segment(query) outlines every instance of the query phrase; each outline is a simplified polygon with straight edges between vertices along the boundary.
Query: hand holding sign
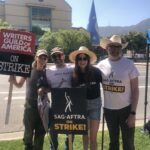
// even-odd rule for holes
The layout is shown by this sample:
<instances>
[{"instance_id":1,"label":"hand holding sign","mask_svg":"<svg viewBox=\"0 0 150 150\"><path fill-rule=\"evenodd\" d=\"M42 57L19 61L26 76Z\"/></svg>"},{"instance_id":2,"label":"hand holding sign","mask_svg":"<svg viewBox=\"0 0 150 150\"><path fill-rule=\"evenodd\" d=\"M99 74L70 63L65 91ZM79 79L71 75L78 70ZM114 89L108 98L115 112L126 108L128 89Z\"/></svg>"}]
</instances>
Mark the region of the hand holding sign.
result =
<instances>
[{"instance_id":1,"label":"hand holding sign","mask_svg":"<svg viewBox=\"0 0 150 150\"><path fill-rule=\"evenodd\" d=\"M33 33L19 31L13 30L8 30L4 29L0 31L0 73L3 74L11 75L13 74L26 77L30 76L31 70L31 64L32 64L35 47L35 37Z\"/></svg>"},{"instance_id":2,"label":"hand holding sign","mask_svg":"<svg viewBox=\"0 0 150 150\"><path fill-rule=\"evenodd\" d=\"M35 37L33 33L19 31L13 30L2 29L0 32L0 72L1 74L12 75L17 75L25 77L29 77L31 72L31 67L33 59L33 56L35 48ZM9 92L7 105L6 114L5 124L8 124L10 111L12 94L13 86L13 82L10 82Z\"/></svg>"}]
</instances>

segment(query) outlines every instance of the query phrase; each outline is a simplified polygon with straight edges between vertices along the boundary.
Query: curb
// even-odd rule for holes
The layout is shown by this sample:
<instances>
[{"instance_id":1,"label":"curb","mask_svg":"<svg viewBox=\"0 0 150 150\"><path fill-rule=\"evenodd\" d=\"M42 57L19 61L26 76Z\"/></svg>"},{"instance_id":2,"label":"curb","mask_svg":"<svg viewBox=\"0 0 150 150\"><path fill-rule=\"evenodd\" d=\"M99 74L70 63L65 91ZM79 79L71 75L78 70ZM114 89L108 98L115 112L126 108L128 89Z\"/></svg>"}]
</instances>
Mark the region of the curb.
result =
<instances>
[{"instance_id":1,"label":"curb","mask_svg":"<svg viewBox=\"0 0 150 150\"><path fill-rule=\"evenodd\" d=\"M24 138L23 137L24 131L20 131L22 132L16 132L4 133L0 133L0 141L5 141L16 140ZM136 122L136 127L142 127L144 124L144 120L142 119L137 119ZM102 131L102 122L101 122L99 127L99 131ZM104 131L105 130L107 130L106 121L104 125L105 125Z\"/></svg>"},{"instance_id":2,"label":"curb","mask_svg":"<svg viewBox=\"0 0 150 150\"><path fill-rule=\"evenodd\" d=\"M22 139L23 137L23 133L24 133L22 130L21 132L17 132L5 133L0 133L0 141L6 141L13 140Z\"/></svg>"}]
</instances>

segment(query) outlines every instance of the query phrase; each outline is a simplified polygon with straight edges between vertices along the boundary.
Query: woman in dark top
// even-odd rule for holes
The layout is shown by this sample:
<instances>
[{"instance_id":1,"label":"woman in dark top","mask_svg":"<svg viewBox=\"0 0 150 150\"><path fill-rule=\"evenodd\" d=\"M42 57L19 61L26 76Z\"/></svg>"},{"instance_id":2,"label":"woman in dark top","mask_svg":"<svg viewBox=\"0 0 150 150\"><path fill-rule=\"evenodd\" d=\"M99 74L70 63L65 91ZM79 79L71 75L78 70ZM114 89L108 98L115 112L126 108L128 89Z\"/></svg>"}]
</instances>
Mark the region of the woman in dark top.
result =
<instances>
[{"instance_id":1,"label":"woman in dark top","mask_svg":"<svg viewBox=\"0 0 150 150\"><path fill-rule=\"evenodd\" d=\"M86 48L87 47L82 46L78 49L80 50L73 51L69 56L70 61L75 63L75 66L74 71L72 77L72 86L75 87L83 87L83 86L87 88L87 93L86 97L87 101L88 121L89 136L87 135L83 135L83 146L84 150L88 150L88 141L90 141L90 149L93 150L97 150L97 135L99 127L100 120L101 106L101 98L100 87L100 83L102 80L101 73L99 69L91 65L93 63L97 60L97 58L95 54L91 51Z\"/></svg>"},{"instance_id":2,"label":"woman in dark top","mask_svg":"<svg viewBox=\"0 0 150 150\"><path fill-rule=\"evenodd\" d=\"M38 110L37 105L38 94L37 92L38 88L37 84L40 79L40 78L44 78L46 65L48 60L48 55L46 50L42 49L40 50L38 50L35 57L35 61L33 62L31 74L30 78L21 77L20 80L17 80L15 76L10 76L9 81L10 82L12 82L16 87L21 88L25 82L26 80L26 98L24 114L23 120L25 128L23 142L24 140L25 150L42 150L43 148L44 138L45 134L45 130L42 123Z\"/></svg>"}]
</instances>

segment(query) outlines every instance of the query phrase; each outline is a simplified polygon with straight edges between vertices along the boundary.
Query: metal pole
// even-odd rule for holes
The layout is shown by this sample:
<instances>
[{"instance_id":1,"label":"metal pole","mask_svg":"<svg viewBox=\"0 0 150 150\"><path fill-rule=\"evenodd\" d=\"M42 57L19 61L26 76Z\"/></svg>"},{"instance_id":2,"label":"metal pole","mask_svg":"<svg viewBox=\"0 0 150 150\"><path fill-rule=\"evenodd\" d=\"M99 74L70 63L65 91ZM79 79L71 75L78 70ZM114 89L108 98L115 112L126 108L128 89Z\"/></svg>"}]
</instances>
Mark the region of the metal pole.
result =
<instances>
[{"instance_id":1,"label":"metal pole","mask_svg":"<svg viewBox=\"0 0 150 150\"><path fill-rule=\"evenodd\" d=\"M104 122L105 124L104 119L104 113L103 113L102 126L102 133L101 146L101 150L103 150L104 146Z\"/></svg>"},{"instance_id":2,"label":"metal pole","mask_svg":"<svg viewBox=\"0 0 150 150\"><path fill-rule=\"evenodd\" d=\"M147 57L146 61L147 59L146 64L146 72L145 85L145 100L144 105L145 103L144 107L145 105L144 114L144 126L146 122L147 110L147 106L148 102L147 99L148 85L148 81L149 67L149 44L147 47L147 51L146 52L147 56L146 59Z\"/></svg>"}]
</instances>

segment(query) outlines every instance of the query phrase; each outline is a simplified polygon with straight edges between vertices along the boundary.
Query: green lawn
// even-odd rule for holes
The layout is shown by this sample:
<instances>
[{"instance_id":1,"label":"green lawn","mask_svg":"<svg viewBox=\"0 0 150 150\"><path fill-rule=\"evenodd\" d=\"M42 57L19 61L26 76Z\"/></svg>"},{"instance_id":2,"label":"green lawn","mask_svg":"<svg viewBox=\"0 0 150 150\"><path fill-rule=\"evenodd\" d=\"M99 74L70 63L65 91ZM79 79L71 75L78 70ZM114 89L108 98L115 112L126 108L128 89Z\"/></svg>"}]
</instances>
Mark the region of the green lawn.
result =
<instances>
[{"instance_id":1,"label":"green lawn","mask_svg":"<svg viewBox=\"0 0 150 150\"><path fill-rule=\"evenodd\" d=\"M136 129L135 138L135 142L136 150L150 150L150 139L149 135L142 133L140 128L138 128ZM22 140L14 140L10 141L0 141L0 150L23 150L23 145ZM83 150L82 145L82 139L80 135L76 135L75 137L74 146L74 150ZM62 150L63 150L65 138L65 135L59 135L59 148L57 149ZM108 150L108 146L109 142L108 132L106 130L104 137L104 150ZM44 146L44 150L49 150L49 137L46 137L45 140ZM101 150L101 132L99 132L98 137L98 150ZM123 148L119 149L122 150L122 149ZM121 144L121 139L120 142Z\"/></svg>"}]
</instances>

